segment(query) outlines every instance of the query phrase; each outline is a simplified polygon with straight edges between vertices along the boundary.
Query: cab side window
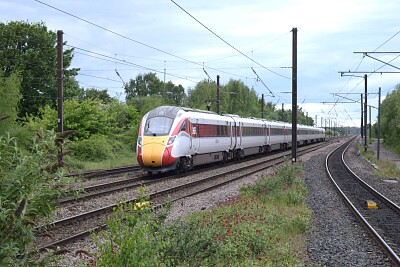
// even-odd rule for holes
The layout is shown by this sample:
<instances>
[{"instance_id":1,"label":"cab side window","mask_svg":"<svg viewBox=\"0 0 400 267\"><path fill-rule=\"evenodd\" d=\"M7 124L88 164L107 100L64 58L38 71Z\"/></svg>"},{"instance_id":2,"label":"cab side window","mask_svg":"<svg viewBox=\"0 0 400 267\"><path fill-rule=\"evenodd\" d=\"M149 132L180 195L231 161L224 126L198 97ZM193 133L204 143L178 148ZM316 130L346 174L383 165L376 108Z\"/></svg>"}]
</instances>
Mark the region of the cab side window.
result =
<instances>
[{"instance_id":1,"label":"cab side window","mask_svg":"<svg viewBox=\"0 0 400 267\"><path fill-rule=\"evenodd\" d=\"M186 131L186 121L184 121L181 126L180 131Z\"/></svg>"}]
</instances>

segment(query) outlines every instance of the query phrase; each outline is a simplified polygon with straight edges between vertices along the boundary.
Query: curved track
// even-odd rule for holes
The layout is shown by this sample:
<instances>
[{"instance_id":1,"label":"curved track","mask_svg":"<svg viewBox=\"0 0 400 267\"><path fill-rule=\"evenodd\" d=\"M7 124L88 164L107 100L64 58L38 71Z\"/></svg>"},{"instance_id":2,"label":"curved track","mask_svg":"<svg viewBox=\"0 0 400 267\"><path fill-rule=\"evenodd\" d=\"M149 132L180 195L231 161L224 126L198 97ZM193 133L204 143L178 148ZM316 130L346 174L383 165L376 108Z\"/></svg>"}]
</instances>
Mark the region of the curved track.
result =
<instances>
[{"instance_id":1,"label":"curved track","mask_svg":"<svg viewBox=\"0 0 400 267\"><path fill-rule=\"evenodd\" d=\"M344 160L344 154L354 139L337 148L326 157L326 170L339 193L357 217L363 224L383 248L396 265L400 267L400 207L385 197L361 180L349 167Z\"/></svg>"}]
</instances>

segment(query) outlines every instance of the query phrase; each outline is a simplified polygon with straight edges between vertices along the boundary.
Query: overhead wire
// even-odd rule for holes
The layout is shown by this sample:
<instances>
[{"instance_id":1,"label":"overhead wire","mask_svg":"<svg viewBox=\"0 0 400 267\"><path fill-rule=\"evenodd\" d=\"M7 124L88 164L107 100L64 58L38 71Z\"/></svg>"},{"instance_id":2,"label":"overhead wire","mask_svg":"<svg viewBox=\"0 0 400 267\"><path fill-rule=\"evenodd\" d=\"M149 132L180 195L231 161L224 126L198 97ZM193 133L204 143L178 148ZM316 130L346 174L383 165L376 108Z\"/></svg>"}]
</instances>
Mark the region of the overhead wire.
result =
<instances>
[{"instance_id":1,"label":"overhead wire","mask_svg":"<svg viewBox=\"0 0 400 267\"><path fill-rule=\"evenodd\" d=\"M387 40L384 42L374 50L372 51L374 52L381 48L383 46L387 43L397 35L400 33L400 30L392 36Z\"/></svg>"},{"instance_id":2,"label":"overhead wire","mask_svg":"<svg viewBox=\"0 0 400 267\"><path fill-rule=\"evenodd\" d=\"M384 42L375 49L372 51L374 52L378 50L387 43L400 33L400 31L397 32ZM349 77L349 78L345 84L339 91L338 93L339 93L344 89L351 79L353 77ZM365 55L364 54L361 60L357 66L356 70L355 70L356 72L363 61L365 57ZM361 80L360 82L356 84L356 86L349 92L353 92L362 82ZM385 64L379 68L374 70L374 72L376 72L385 66L387 64ZM391 62L400 56L400 54L390 61L389 60L389 64ZM368 77L373 74L374 73L372 73L368 75ZM332 110L330 110L328 113L331 111ZM338 101L339 100L335 101L338 102Z\"/></svg>"},{"instance_id":3,"label":"overhead wire","mask_svg":"<svg viewBox=\"0 0 400 267\"><path fill-rule=\"evenodd\" d=\"M85 54L85 55L93 57L99 59L111 62L133 66L152 71L164 74L164 72L156 69L140 65L123 59L120 59L106 55L102 54L82 48L77 47L75 46L67 45L68 46L91 54ZM175 74L169 73L165 73L170 76L178 78L183 78L186 80L196 83L198 81L195 81L188 79L183 76ZM96 56L90 55L92 54L96 55ZM97 56L101 56L99 57L95 57Z\"/></svg>"},{"instance_id":4,"label":"overhead wire","mask_svg":"<svg viewBox=\"0 0 400 267\"><path fill-rule=\"evenodd\" d=\"M63 10L51 5L39 0L33 0L41 4L49 7L65 14L75 18L91 25L98 28L113 34L127 40L141 45L154 50L181 60L183 61L203 67L201 63L186 59L177 55L171 53L155 47L134 39L130 37L124 35L100 25L83 18L82 18L71 13ZM221 72L228 74L233 75L238 77L247 78L247 77L240 75L225 72ZM206 66L206 67L210 69L217 70L217 69Z\"/></svg>"},{"instance_id":5,"label":"overhead wire","mask_svg":"<svg viewBox=\"0 0 400 267\"><path fill-rule=\"evenodd\" d=\"M91 25L98 28L113 34L122 38L128 40L146 47L168 55L181 60L185 62L201 66L202 68L201 63L190 60L184 58L169 52L163 50L132 38L124 35L100 25L66 11L44 2L39 0L34 0L37 2L50 8L54 9L67 15L75 18ZM271 70L271 68L265 66L253 60L236 48L225 41L229 45L241 54L264 69L265 69L275 74L284 78L291 79L291 78L280 74L276 72ZM247 80L249 77L228 72L222 70L218 68L214 68L209 66L203 66L206 68L223 73L237 77L243 78ZM185 76L181 76L174 74L167 74L173 77L180 78L193 82L197 82L189 79L185 78ZM138 67L142 67L149 70L154 71L161 73L161 71L151 68L144 67L139 65ZM132 57L130 56L124 55L124 57ZM123 64L122 61L118 63ZM249 79L255 79L254 77ZM207 29L211 31L208 27ZM109 61L112 62L112 60Z\"/></svg>"},{"instance_id":6,"label":"overhead wire","mask_svg":"<svg viewBox=\"0 0 400 267\"><path fill-rule=\"evenodd\" d=\"M240 54L248 59L254 63L267 70L275 74L284 78L291 79L290 77L287 77L274 71L273 71L254 60L241 51L231 44L224 39L209 28L182 7L173 0L169 0L173 3L184 12L192 18L202 26L210 32L219 39L232 48Z\"/></svg>"},{"instance_id":7,"label":"overhead wire","mask_svg":"<svg viewBox=\"0 0 400 267\"><path fill-rule=\"evenodd\" d=\"M66 46L89 53L104 57L104 58L97 57L89 54L80 53L81 54L106 61L116 63L116 62L120 64L131 65L152 71L160 73L164 73L164 69L160 70L143 66L123 59L121 59L107 55L92 51L82 48L66 44ZM201 70L205 67L212 70L227 74L233 76L244 78L248 78L248 77L241 75L221 70L221 69L214 68L209 66L205 66L201 68L198 69ZM167 73L166 74L173 77L181 78L185 76L175 74ZM188 79L184 79L192 82L197 83L197 81L195 81ZM78 54L79 54L79 52L74 52Z\"/></svg>"}]
</instances>

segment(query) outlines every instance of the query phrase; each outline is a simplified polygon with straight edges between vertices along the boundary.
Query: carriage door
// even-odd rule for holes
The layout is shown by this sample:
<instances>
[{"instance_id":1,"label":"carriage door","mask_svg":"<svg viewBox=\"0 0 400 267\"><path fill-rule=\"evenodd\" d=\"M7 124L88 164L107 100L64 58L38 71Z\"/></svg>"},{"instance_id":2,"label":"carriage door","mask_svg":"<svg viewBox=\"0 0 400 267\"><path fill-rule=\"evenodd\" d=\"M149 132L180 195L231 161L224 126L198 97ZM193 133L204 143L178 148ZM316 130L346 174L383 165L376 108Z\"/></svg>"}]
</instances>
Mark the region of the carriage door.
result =
<instances>
[{"instance_id":1,"label":"carriage door","mask_svg":"<svg viewBox=\"0 0 400 267\"><path fill-rule=\"evenodd\" d=\"M195 152L193 153L198 153L200 144L199 131L199 121L200 120L196 119L195 123L192 124L190 135L191 143L191 151Z\"/></svg>"},{"instance_id":2,"label":"carriage door","mask_svg":"<svg viewBox=\"0 0 400 267\"><path fill-rule=\"evenodd\" d=\"M284 141L286 144L288 140L287 139L287 129L285 125L284 128Z\"/></svg>"},{"instance_id":3,"label":"carriage door","mask_svg":"<svg viewBox=\"0 0 400 267\"><path fill-rule=\"evenodd\" d=\"M237 129L238 143L238 144L239 149L242 145L242 133L243 123L240 123L239 121Z\"/></svg>"},{"instance_id":4,"label":"carriage door","mask_svg":"<svg viewBox=\"0 0 400 267\"><path fill-rule=\"evenodd\" d=\"M268 137L268 126L264 121L263 129L263 133L265 138L264 139L264 144L268 144L269 143L268 140L269 142Z\"/></svg>"}]
</instances>

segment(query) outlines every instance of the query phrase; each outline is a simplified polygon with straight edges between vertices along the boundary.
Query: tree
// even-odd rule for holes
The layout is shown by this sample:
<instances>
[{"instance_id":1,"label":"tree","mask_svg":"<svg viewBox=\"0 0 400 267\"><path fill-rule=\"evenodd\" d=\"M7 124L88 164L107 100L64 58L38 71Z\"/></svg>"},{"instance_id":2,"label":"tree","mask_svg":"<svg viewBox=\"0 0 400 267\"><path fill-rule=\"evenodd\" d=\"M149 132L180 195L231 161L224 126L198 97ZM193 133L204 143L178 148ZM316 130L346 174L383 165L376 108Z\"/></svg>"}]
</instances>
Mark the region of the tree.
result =
<instances>
[{"instance_id":1,"label":"tree","mask_svg":"<svg viewBox=\"0 0 400 267\"><path fill-rule=\"evenodd\" d=\"M381 130L382 136L384 140L385 145L389 147L396 152L400 154L400 85L397 85L395 90L388 94L384 100L381 105Z\"/></svg>"},{"instance_id":2,"label":"tree","mask_svg":"<svg viewBox=\"0 0 400 267\"><path fill-rule=\"evenodd\" d=\"M240 80L231 80L225 85L220 87L220 112L223 113L233 114L252 117L261 117L261 107L256 92L248 87ZM208 105L210 105L210 111L216 111L216 100L217 90L216 83L203 80L197 84L195 88L188 91L188 105L191 107L206 110Z\"/></svg>"},{"instance_id":3,"label":"tree","mask_svg":"<svg viewBox=\"0 0 400 267\"><path fill-rule=\"evenodd\" d=\"M80 87L78 82L73 75L69 77L64 77L63 82L63 89L64 99L80 99L84 98L85 92L85 90L81 87Z\"/></svg>"},{"instance_id":4,"label":"tree","mask_svg":"<svg viewBox=\"0 0 400 267\"><path fill-rule=\"evenodd\" d=\"M0 67L5 70L10 74L19 72L21 76L21 89L22 97L19 103L19 117L23 117L26 114L37 114L39 108L48 104L55 107L56 103L57 87L57 82L56 78L57 70L57 62L56 33L48 30L43 22L37 23L32 23L21 21L16 21L7 23L0 23L0 61ZM64 78L68 78L77 74L78 69L68 69L71 63L73 56L73 49L64 50L63 64L64 72Z\"/></svg>"},{"instance_id":5,"label":"tree","mask_svg":"<svg viewBox=\"0 0 400 267\"><path fill-rule=\"evenodd\" d=\"M210 82L206 80L203 80L196 84L195 88L193 89L189 89L188 92L188 106L192 108L202 109L205 110L207 109L207 105L210 104L210 108L212 111L216 111L216 83L214 82Z\"/></svg>"},{"instance_id":6,"label":"tree","mask_svg":"<svg viewBox=\"0 0 400 267\"><path fill-rule=\"evenodd\" d=\"M110 95L108 93L106 89L104 90L98 90L94 88L90 88L92 89L87 89L84 93L84 98L90 100L95 100L100 101L104 104L106 104L111 103L112 99Z\"/></svg>"},{"instance_id":7,"label":"tree","mask_svg":"<svg viewBox=\"0 0 400 267\"><path fill-rule=\"evenodd\" d=\"M241 116L254 117L261 117L261 106L258 100L257 94L254 89L251 89L247 86L240 80L231 80L224 86L223 92L226 92L222 97L229 99L229 112L227 113L236 114Z\"/></svg>"},{"instance_id":8,"label":"tree","mask_svg":"<svg viewBox=\"0 0 400 267\"><path fill-rule=\"evenodd\" d=\"M132 106L137 110L140 117L140 118L144 116L147 112L155 108L163 105L167 105L167 104L164 99L160 96L146 96L142 97L137 97L127 100L127 105Z\"/></svg>"},{"instance_id":9,"label":"tree","mask_svg":"<svg viewBox=\"0 0 400 267\"><path fill-rule=\"evenodd\" d=\"M4 72L0 71L0 136L4 134L8 130L9 130L14 123L17 116L17 105L21 97L20 92L20 79L16 74L12 74L6 78Z\"/></svg>"},{"instance_id":10,"label":"tree","mask_svg":"<svg viewBox=\"0 0 400 267\"><path fill-rule=\"evenodd\" d=\"M71 134L67 139L74 140L80 140L87 139L94 135L114 135L126 130L133 126L133 124L138 124L140 119L135 107L120 102L114 99L108 104L105 104L98 100L85 100L69 99L64 102L64 131L75 130L75 133ZM28 116L25 126L31 131L37 131L42 127L48 130L56 130L57 126L57 111L49 106L40 109L39 114L41 116Z\"/></svg>"},{"instance_id":11,"label":"tree","mask_svg":"<svg viewBox=\"0 0 400 267\"><path fill-rule=\"evenodd\" d=\"M178 84L180 85L177 86L170 81L164 85L165 87L165 91L163 91L164 98L166 98L166 102L173 105L180 106L185 106L186 102L186 96L185 91L182 85Z\"/></svg>"},{"instance_id":12,"label":"tree","mask_svg":"<svg viewBox=\"0 0 400 267\"><path fill-rule=\"evenodd\" d=\"M277 111L276 109L276 105L271 102L267 102L264 107L264 118L271 120L280 120L281 117L278 116L281 114L281 111ZM261 102L260 105L261 107Z\"/></svg>"},{"instance_id":13,"label":"tree","mask_svg":"<svg viewBox=\"0 0 400 267\"><path fill-rule=\"evenodd\" d=\"M162 91L163 85L161 81L158 78L155 73L148 73L143 75L141 74L137 75L134 81L131 79L125 86L126 98L128 100L135 97L155 95L160 95Z\"/></svg>"}]
</instances>

